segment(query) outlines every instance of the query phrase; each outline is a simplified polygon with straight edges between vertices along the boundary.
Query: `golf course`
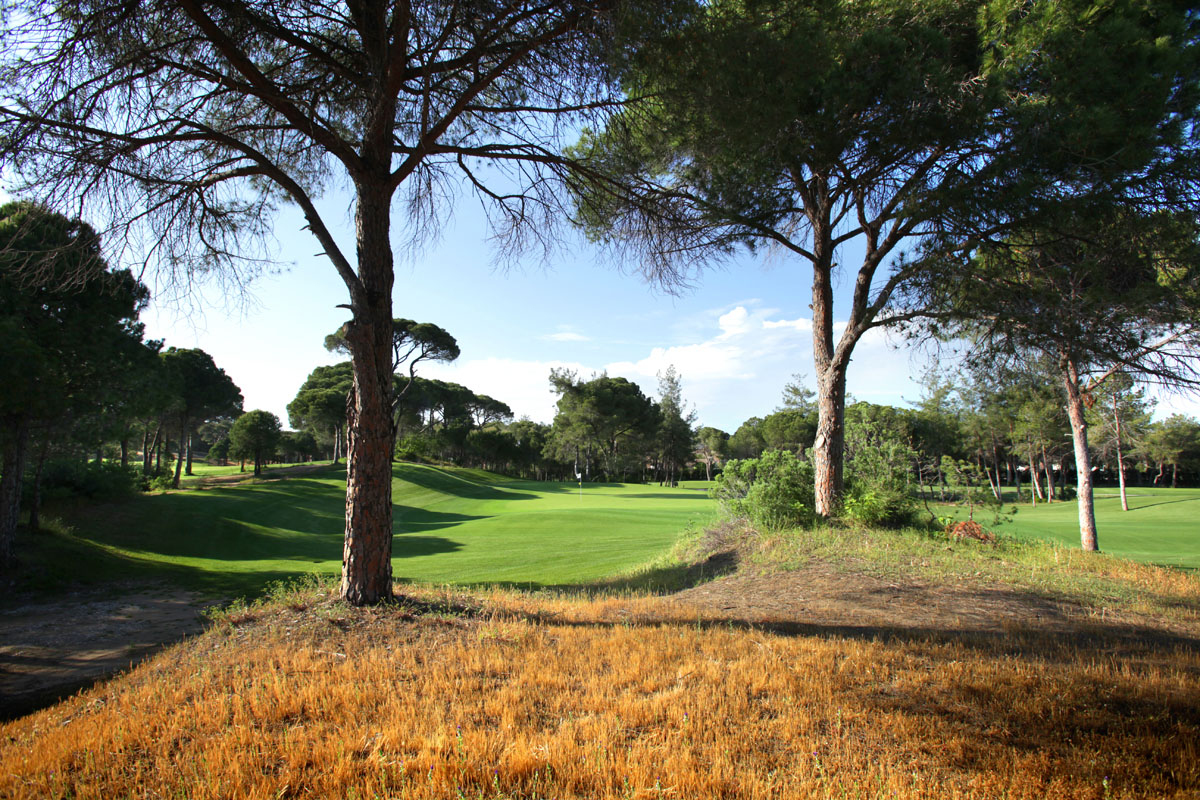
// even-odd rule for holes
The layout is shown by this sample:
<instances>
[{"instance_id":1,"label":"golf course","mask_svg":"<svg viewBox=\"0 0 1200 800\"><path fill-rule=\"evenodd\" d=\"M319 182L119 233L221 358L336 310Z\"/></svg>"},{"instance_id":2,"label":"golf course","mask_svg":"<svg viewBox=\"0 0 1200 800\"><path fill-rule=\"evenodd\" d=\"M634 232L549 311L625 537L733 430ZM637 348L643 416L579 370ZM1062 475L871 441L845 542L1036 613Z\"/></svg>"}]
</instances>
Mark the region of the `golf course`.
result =
<instances>
[{"instance_id":1,"label":"golf course","mask_svg":"<svg viewBox=\"0 0 1200 800\"><path fill-rule=\"evenodd\" d=\"M398 581L441 584L502 584L528 588L585 584L633 570L666 552L685 528L710 521L715 507L704 490L643 485L515 481L480 470L397 463L393 473L394 536L393 571ZM93 566L89 577L97 581L133 577L162 577L216 596L257 596L267 583L312 574L340 575L344 529L345 467L316 466L268 471L267 478L136 497L66 514L67 524L30 554L44 567L40 576L52 579L56 564L75 564L80 557ZM233 479L237 472L216 473Z\"/></svg>"}]
</instances>

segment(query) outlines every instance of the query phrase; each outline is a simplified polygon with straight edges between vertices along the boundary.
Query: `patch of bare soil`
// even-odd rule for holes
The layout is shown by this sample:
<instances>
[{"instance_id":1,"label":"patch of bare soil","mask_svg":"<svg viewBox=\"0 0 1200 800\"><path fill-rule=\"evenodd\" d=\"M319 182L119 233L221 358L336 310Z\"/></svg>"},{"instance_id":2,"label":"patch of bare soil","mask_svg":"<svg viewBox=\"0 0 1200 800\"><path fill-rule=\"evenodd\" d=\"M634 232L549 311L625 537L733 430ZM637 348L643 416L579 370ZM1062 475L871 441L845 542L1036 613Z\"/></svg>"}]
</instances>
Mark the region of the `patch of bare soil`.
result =
<instances>
[{"instance_id":1,"label":"patch of bare soil","mask_svg":"<svg viewBox=\"0 0 1200 800\"><path fill-rule=\"evenodd\" d=\"M673 598L730 621L803 632L878 636L1019 638L1044 634L1105 639L1115 644L1135 641L1200 647L1200 629L1177 622L1125 612L1102 611L1076 603L1056 600L1006 585L933 583L915 579L891 580L835 568L828 563L813 562L792 571L761 574L739 572L678 592Z\"/></svg>"},{"instance_id":2,"label":"patch of bare soil","mask_svg":"<svg viewBox=\"0 0 1200 800\"><path fill-rule=\"evenodd\" d=\"M28 713L138 663L165 646L204 629L202 610L206 604L197 595L168 588L141 587L127 590L73 594L62 601L30 603L0 610L0 719L9 719Z\"/></svg>"}]
</instances>

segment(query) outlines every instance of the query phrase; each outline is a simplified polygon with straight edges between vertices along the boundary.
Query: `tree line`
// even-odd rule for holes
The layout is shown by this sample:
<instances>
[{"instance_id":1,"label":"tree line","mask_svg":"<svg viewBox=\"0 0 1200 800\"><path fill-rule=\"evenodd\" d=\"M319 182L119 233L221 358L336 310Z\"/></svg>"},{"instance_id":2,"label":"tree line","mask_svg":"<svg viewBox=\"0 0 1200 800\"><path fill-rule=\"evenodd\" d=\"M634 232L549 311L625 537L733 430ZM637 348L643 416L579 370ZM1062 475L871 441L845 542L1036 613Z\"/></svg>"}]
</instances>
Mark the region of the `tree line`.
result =
<instances>
[{"instance_id":1,"label":"tree line","mask_svg":"<svg viewBox=\"0 0 1200 800\"><path fill-rule=\"evenodd\" d=\"M191 475L196 454L218 458L250 458L258 471L280 442L301 459L314 450L299 433L285 440L277 418L262 410L243 414L243 398L239 388L204 350L166 347L162 341L145 339L139 315L149 301L149 290L128 270L112 270L102 256L98 235L87 225L26 201L0 205L0 327L6 344L0 366L0 562L12 564L14 535L23 509L28 515L28 529L38 531L45 492L93 495L152 488L180 488L182 476Z\"/></svg>"}]
</instances>

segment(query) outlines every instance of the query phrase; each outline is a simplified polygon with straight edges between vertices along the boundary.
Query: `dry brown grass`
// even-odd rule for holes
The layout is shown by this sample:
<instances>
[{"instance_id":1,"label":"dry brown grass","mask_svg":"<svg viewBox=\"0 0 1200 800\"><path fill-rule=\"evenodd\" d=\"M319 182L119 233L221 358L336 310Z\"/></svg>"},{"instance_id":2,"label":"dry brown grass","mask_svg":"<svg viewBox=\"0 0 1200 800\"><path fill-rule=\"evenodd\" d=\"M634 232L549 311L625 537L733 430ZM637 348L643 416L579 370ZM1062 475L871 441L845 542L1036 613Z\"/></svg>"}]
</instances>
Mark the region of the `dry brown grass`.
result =
<instances>
[{"instance_id":1,"label":"dry brown grass","mask_svg":"<svg viewBox=\"0 0 1200 800\"><path fill-rule=\"evenodd\" d=\"M1200 796L1200 652L1124 645L1119 654L1094 641L1084 644L1017 631L1018 647L1002 639L797 636L725 624L655 598L535 598L511 593L450 597L427 591L416 606L353 611L318 593L260 610L169 651L124 677L54 708L0 727L0 795L8 797L112 797L695 798L1179 798Z\"/></svg>"}]
</instances>

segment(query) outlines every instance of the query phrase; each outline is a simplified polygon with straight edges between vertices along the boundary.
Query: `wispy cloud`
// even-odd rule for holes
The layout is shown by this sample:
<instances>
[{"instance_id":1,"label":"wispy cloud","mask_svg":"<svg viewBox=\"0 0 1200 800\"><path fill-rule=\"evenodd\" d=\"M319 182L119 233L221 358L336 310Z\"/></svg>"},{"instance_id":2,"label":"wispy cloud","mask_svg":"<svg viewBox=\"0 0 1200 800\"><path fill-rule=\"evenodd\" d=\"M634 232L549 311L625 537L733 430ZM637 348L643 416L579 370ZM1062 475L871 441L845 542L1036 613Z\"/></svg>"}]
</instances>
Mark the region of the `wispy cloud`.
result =
<instances>
[{"instance_id":1,"label":"wispy cloud","mask_svg":"<svg viewBox=\"0 0 1200 800\"><path fill-rule=\"evenodd\" d=\"M591 341L591 337L571 331L561 331L555 333L542 336L541 338L546 340L560 342L582 342Z\"/></svg>"},{"instance_id":2,"label":"wispy cloud","mask_svg":"<svg viewBox=\"0 0 1200 800\"><path fill-rule=\"evenodd\" d=\"M549 390L548 375L553 366L574 369L585 379L602 369L610 375L625 377L638 383L647 394L657 395L657 375L673 364L682 378L685 399L696 407L700 423L734 431L747 417L768 414L780 404L783 386L797 373L807 376L812 387L812 320L779 318L779 310L750 302L712 311L690 328L695 341L651 347L643 356L604 365L550 360L521 360L498 358L458 361L450 365L432 365L424 375L458 382L508 403L518 416L525 415L546 423L553 419L557 397ZM849 374L847 387L858 399L894 404L918 398L920 389L911 379L908 353L895 351L882 332L870 331L858 342ZM565 328L546 337L558 341L584 341L587 337Z\"/></svg>"}]
</instances>

